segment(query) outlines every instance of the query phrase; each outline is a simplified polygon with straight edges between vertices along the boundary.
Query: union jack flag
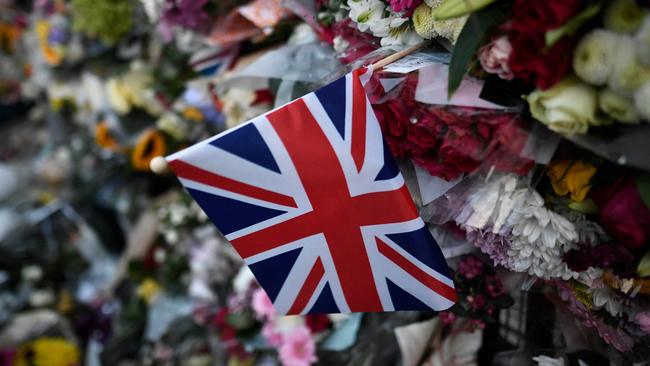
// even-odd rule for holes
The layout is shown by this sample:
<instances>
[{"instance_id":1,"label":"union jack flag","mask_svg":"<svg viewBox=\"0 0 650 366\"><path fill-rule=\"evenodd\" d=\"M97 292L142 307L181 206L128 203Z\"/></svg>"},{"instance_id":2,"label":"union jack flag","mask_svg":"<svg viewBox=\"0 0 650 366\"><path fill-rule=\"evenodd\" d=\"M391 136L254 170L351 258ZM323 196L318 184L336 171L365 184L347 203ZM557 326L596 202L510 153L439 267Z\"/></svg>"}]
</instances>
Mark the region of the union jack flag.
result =
<instances>
[{"instance_id":1,"label":"union jack flag","mask_svg":"<svg viewBox=\"0 0 650 366\"><path fill-rule=\"evenodd\" d=\"M371 73L364 68L351 73L316 91L248 122L168 157L169 163L184 186L244 259L280 314L371 312L403 310L444 310L453 305L456 295L444 257L418 213L403 179L382 137L380 127L363 88Z\"/></svg>"}]
</instances>

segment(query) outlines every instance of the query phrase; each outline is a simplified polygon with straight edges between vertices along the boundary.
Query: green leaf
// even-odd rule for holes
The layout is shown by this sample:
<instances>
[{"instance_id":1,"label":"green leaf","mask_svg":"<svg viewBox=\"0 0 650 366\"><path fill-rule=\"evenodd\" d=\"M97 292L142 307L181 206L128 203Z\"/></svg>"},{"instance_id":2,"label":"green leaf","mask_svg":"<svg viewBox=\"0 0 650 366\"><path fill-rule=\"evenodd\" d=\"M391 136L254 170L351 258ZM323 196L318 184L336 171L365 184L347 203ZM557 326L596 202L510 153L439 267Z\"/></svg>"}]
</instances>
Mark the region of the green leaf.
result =
<instances>
[{"instance_id":1,"label":"green leaf","mask_svg":"<svg viewBox=\"0 0 650 366\"><path fill-rule=\"evenodd\" d=\"M597 214L599 211L597 206L592 198L588 198L580 202L571 201L568 206L571 210L585 214Z\"/></svg>"},{"instance_id":2,"label":"green leaf","mask_svg":"<svg viewBox=\"0 0 650 366\"><path fill-rule=\"evenodd\" d=\"M462 30L454 47L452 53L449 68L448 93L449 100L460 85L467 70L470 61L475 54L479 44L483 38L487 29L502 12L502 7L498 3L494 3L470 15Z\"/></svg>"},{"instance_id":3,"label":"green leaf","mask_svg":"<svg viewBox=\"0 0 650 366\"><path fill-rule=\"evenodd\" d=\"M650 209L650 173L646 173L638 177L636 180L637 189L641 198L646 206Z\"/></svg>"},{"instance_id":4,"label":"green leaf","mask_svg":"<svg viewBox=\"0 0 650 366\"><path fill-rule=\"evenodd\" d=\"M596 2L591 4L585 9L562 26L560 27L546 32L545 36L546 46L551 47L560 39L564 36L574 34L581 26L599 13L602 7L602 2Z\"/></svg>"},{"instance_id":5,"label":"green leaf","mask_svg":"<svg viewBox=\"0 0 650 366\"><path fill-rule=\"evenodd\" d=\"M637 274L641 277L650 277L650 251L648 251L643 257L639 263L636 270Z\"/></svg>"}]
</instances>

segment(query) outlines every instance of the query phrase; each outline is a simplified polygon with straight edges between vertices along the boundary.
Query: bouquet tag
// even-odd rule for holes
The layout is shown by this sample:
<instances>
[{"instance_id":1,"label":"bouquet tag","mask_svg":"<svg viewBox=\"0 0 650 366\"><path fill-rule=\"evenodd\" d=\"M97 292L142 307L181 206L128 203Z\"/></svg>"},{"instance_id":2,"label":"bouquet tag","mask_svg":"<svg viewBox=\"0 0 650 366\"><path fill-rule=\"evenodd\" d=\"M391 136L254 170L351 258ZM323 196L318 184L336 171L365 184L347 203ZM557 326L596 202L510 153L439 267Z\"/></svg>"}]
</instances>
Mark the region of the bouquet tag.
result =
<instances>
[{"instance_id":1,"label":"bouquet tag","mask_svg":"<svg viewBox=\"0 0 650 366\"><path fill-rule=\"evenodd\" d=\"M384 67L384 71L396 73L406 74L434 64L447 63L449 59L449 55L448 54L425 52L419 52L413 54L407 55L400 59Z\"/></svg>"}]
</instances>

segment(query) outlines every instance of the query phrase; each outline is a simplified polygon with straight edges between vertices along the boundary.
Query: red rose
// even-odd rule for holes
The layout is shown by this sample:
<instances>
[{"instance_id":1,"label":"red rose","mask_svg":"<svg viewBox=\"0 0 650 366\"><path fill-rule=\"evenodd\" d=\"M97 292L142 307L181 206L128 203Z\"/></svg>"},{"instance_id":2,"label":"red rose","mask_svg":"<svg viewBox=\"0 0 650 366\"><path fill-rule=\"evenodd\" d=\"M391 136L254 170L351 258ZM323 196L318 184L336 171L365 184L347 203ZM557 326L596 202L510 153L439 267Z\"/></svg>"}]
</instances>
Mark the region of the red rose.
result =
<instances>
[{"instance_id":1,"label":"red rose","mask_svg":"<svg viewBox=\"0 0 650 366\"><path fill-rule=\"evenodd\" d=\"M399 101L393 100L382 104L372 105L383 133L385 140L392 152L396 157L403 158L407 156L407 149L405 145L405 141L407 136L409 125L409 121L406 113Z\"/></svg>"},{"instance_id":2,"label":"red rose","mask_svg":"<svg viewBox=\"0 0 650 366\"><path fill-rule=\"evenodd\" d=\"M313 334L321 333L326 330L330 327L332 323L326 315L318 314L309 314L305 316L305 320L306 324L309 328Z\"/></svg>"},{"instance_id":3,"label":"red rose","mask_svg":"<svg viewBox=\"0 0 650 366\"><path fill-rule=\"evenodd\" d=\"M548 89L554 85L570 72L573 57L574 41L568 38L564 38L557 42L554 46L547 50L543 44L537 40L542 39L544 35L532 37L527 37L526 35L514 36L512 43L514 48L509 60L509 66L516 77L527 83L532 83L542 89Z\"/></svg>"},{"instance_id":4,"label":"red rose","mask_svg":"<svg viewBox=\"0 0 650 366\"><path fill-rule=\"evenodd\" d=\"M434 156L425 156L413 158L413 162L425 169L433 176L439 177L449 181L455 179L460 176L463 172L454 164L440 161Z\"/></svg>"},{"instance_id":5,"label":"red rose","mask_svg":"<svg viewBox=\"0 0 650 366\"><path fill-rule=\"evenodd\" d=\"M554 85L570 71L573 53L574 39L564 37L547 50L545 39L546 31L560 27L582 10L584 2L580 0L551 0L541 1L519 0L514 3L512 21L505 26L513 49L508 62L508 66L516 77L528 83L533 83L540 88L546 89Z\"/></svg>"},{"instance_id":6,"label":"red rose","mask_svg":"<svg viewBox=\"0 0 650 366\"><path fill-rule=\"evenodd\" d=\"M592 190L591 195L600 210L600 223L610 236L612 236L620 244L631 250L642 249L646 247L650 238L650 209L646 207L637 190L634 178L630 176L623 176L617 180L614 184L608 187L598 187Z\"/></svg>"},{"instance_id":7,"label":"red rose","mask_svg":"<svg viewBox=\"0 0 650 366\"><path fill-rule=\"evenodd\" d=\"M420 156L426 154L426 153L435 149L442 135L442 130L443 126L434 119L433 119L428 116L422 116L418 121L418 122L410 126L407 137L408 141L410 144L409 149L412 154L416 156Z\"/></svg>"},{"instance_id":8,"label":"red rose","mask_svg":"<svg viewBox=\"0 0 650 366\"><path fill-rule=\"evenodd\" d=\"M529 33L533 30L537 33L542 33L560 27L573 17L580 12L584 4L583 0L547 0L543 1L517 0L513 7L512 27L518 31Z\"/></svg>"}]
</instances>

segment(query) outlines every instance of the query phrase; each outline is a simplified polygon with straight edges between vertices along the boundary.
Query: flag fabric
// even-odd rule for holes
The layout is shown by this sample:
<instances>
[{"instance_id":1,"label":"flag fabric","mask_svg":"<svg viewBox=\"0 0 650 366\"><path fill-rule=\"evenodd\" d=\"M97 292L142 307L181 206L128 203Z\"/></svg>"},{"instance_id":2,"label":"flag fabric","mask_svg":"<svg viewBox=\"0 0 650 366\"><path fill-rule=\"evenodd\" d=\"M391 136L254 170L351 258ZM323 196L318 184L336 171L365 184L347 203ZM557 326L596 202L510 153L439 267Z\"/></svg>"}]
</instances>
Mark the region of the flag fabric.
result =
<instances>
[{"instance_id":1,"label":"flag fabric","mask_svg":"<svg viewBox=\"0 0 650 366\"><path fill-rule=\"evenodd\" d=\"M224 48L220 47L209 47L196 52L190 57L189 64L194 71L204 76L216 76L229 68L235 60L239 52L239 47L235 46L235 47Z\"/></svg>"},{"instance_id":2,"label":"flag fabric","mask_svg":"<svg viewBox=\"0 0 650 366\"><path fill-rule=\"evenodd\" d=\"M170 156L167 160L180 181L242 257L281 314L372 312L406 310L444 310L453 305L456 295L445 259L415 207L404 181L382 137L379 124L362 87L372 72L363 67L318 90L248 122Z\"/></svg>"}]
</instances>

